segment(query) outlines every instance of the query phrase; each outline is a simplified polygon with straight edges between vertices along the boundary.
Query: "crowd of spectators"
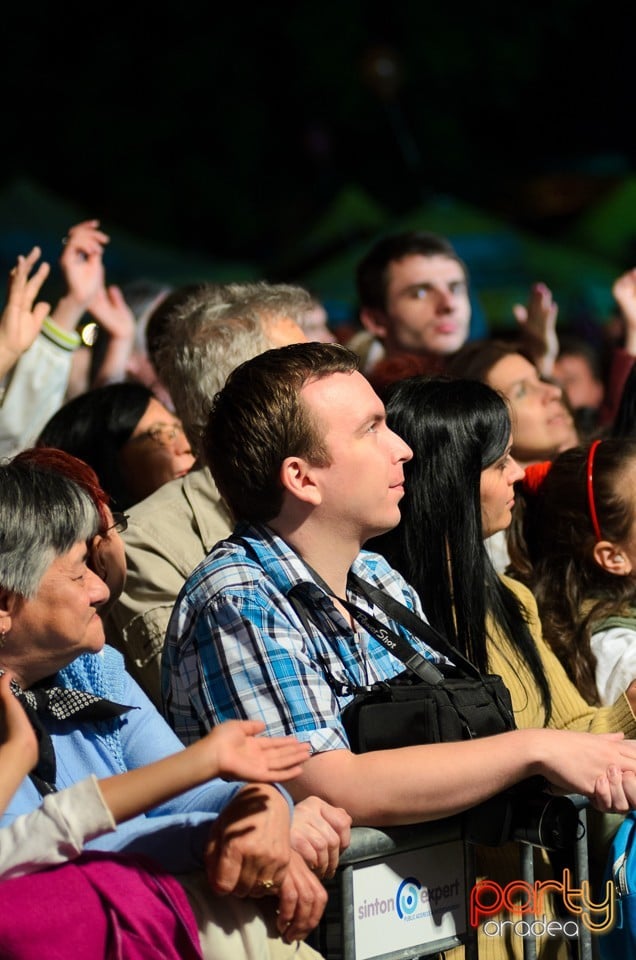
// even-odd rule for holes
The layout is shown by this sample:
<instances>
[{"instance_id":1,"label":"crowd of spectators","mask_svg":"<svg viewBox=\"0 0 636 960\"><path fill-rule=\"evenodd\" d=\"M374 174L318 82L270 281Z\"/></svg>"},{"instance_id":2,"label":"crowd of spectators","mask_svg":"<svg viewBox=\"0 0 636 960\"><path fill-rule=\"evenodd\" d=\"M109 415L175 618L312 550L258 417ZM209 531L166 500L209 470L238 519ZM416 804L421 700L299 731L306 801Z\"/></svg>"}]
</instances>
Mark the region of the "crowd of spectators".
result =
<instances>
[{"instance_id":1,"label":"crowd of spectators","mask_svg":"<svg viewBox=\"0 0 636 960\"><path fill-rule=\"evenodd\" d=\"M322 879L333 877L353 826L397 826L459 814L531 776L542 776L550 790L583 794L593 809L593 854L601 869L616 824L636 808L636 521L634 427L636 335L636 270L617 278L613 290L622 332L602 361L585 340L560 333L559 308L546 284L533 284L526 304L511 307L515 333L471 339L470 270L446 238L422 231L381 237L357 266L360 330L340 344L322 304L303 287L283 282L108 285L103 265L108 235L94 219L70 227L58 260L66 290L54 306L40 299L50 270L37 247L16 259L0 321L0 701L2 715L0 877L9 908L0 926L8 957L43 956L43 944L60 941L62 956L108 956L113 938L126 941L127 956L274 958L318 956L311 939L327 901ZM341 718L353 688L394 678L404 667L378 640L377 632L394 631L440 669L450 659L421 636L413 622L429 622L484 673L499 673L510 690L517 729L491 738L354 753ZM477 853L479 873L506 884L516 873L509 847ZM521 957L521 942L480 938L480 957ZM567 956L565 944L539 943L540 956ZM42 904L35 920L18 906L26 899ZM58 899L62 882L74 895Z\"/></svg>"}]
</instances>

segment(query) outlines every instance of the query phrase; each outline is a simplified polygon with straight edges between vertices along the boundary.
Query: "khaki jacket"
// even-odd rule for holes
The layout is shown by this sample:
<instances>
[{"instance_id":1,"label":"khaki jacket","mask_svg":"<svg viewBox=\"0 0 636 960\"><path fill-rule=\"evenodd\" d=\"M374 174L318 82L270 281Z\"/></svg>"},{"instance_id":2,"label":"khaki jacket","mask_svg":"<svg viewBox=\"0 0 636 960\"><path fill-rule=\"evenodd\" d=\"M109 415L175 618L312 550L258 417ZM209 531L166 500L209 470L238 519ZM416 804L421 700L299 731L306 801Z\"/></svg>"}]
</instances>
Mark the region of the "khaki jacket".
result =
<instances>
[{"instance_id":1,"label":"khaki jacket","mask_svg":"<svg viewBox=\"0 0 636 960\"><path fill-rule=\"evenodd\" d=\"M161 711L161 655L167 625L178 593L194 568L210 551L215 544L230 534L233 523L207 468L196 468L183 478L165 484L147 498L130 509L128 527L124 535L127 566L127 579L123 594L106 617L106 640L123 653L129 671Z\"/></svg>"}]
</instances>

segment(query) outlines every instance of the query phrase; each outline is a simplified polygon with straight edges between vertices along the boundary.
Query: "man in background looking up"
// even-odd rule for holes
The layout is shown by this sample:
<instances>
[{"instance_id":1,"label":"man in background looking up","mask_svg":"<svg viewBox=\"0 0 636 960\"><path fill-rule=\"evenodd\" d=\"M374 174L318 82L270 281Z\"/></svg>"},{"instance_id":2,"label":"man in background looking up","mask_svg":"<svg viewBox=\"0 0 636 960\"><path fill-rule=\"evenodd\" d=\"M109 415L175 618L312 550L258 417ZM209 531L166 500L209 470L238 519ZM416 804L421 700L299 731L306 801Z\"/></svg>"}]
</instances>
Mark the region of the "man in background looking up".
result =
<instances>
[{"instance_id":1,"label":"man in background looking up","mask_svg":"<svg viewBox=\"0 0 636 960\"><path fill-rule=\"evenodd\" d=\"M364 329L350 340L347 345L361 358L361 371L373 380L391 380L387 375L406 358L417 358L417 369L405 371L432 374L445 373L447 362L469 339L471 316L468 268L447 238L423 230L386 235L372 247L357 266L356 281L360 309L359 318ZM550 376L558 347L555 333L557 310L550 291L542 282L532 285L527 305L514 304L513 313L518 325L519 345L536 363L542 375Z\"/></svg>"}]
</instances>

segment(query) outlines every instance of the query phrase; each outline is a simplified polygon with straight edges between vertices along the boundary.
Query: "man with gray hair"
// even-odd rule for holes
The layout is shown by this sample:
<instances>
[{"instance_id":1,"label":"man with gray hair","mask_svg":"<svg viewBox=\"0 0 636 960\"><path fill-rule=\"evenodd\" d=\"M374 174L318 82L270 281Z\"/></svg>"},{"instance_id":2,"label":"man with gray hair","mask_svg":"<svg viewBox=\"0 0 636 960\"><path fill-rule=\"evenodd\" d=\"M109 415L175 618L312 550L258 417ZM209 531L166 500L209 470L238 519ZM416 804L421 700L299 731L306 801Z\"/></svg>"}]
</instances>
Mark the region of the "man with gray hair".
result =
<instances>
[{"instance_id":1,"label":"man with gray hair","mask_svg":"<svg viewBox=\"0 0 636 960\"><path fill-rule=\"evenodd\" d=\"M124 592L107 617L107 640L124 654L129 671L161 710L160 661L167 624L178 593L194 567L209 553L213 546L231 532L231 519L207 467L197 464L189 474L162 486L156 492L130 509L124 538L128 573ZM299 324L316 303L307 291L297 286L259 282L214 285L206 283L188 290L182 301L177 300L162 321L162 328L153 352L153 362L161 380L166 387L197 458L201 448L201 436L213 398L235 367L268 349L306 340Z\"/></svg>"}]
</instances>

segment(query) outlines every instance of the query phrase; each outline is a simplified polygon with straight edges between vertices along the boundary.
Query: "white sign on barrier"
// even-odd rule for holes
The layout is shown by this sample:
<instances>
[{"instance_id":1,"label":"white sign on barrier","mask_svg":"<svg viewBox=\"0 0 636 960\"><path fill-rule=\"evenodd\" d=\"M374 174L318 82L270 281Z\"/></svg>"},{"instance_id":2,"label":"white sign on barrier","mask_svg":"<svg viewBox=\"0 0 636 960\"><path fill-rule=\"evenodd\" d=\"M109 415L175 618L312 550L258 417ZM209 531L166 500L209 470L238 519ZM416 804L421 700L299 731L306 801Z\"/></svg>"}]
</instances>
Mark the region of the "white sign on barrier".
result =
<instances>
[{"instance_id":1,"label":"white sign on barrier","mask_svg":"<svg viewBox=\"0 0 636 960\"><path fill-rule=\"evenodd\" d=\"M382 863L353 868L353 888L355 951L355 960L366 960L411 947L429 945L446 938L463 934L467 927L464 852L462 842L455 841L388 856Z\"/></svg>"}]
</instances>

